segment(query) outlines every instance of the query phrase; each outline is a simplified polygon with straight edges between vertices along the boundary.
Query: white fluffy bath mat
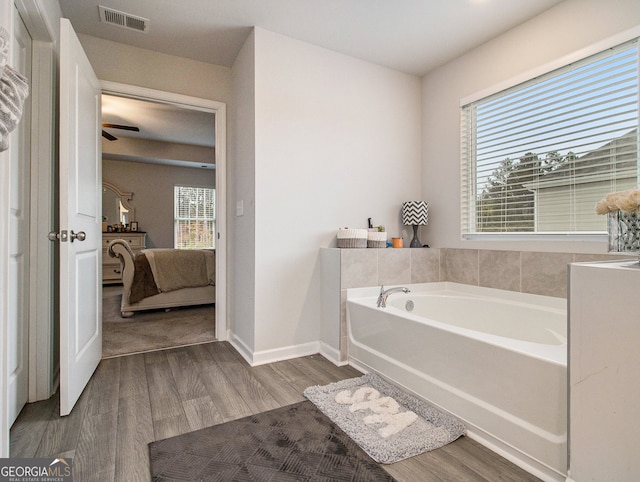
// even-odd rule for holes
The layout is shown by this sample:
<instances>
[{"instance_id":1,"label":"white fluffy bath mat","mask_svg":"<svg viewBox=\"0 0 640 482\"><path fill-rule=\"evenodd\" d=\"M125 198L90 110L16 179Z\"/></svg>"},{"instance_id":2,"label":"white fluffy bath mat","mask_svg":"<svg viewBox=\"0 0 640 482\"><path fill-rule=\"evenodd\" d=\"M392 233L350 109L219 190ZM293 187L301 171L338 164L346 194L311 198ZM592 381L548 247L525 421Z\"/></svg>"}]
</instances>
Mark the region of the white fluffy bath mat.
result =
<instances>
[{"instance_id":1,"label":"white fluffy bath mat","mask_svg":"<svg viewBox=\"0 0 640 482\"><path fill-rule=\"evenodd\" d=\"M455 440L466 432L464 425L453 417L439 411L422 401L398 389L375 374L368 374L361 377L344 380L324 386L313 386L306 389L303 394L334 422L378 463L390 464L438 448Z\"/></svg>"}]
</instances>

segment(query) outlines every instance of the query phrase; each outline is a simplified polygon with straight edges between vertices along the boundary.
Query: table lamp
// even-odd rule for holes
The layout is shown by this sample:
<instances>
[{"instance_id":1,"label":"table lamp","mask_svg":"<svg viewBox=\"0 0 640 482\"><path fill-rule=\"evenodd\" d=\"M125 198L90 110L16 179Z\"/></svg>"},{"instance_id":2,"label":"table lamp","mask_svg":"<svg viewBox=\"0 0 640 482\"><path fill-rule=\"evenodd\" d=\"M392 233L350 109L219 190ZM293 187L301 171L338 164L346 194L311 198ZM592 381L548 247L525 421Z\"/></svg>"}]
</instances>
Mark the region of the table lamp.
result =
<instances>
[{"instance_id":1,"label":"table lamp","mask_svg":"<svg viewBox=\"0 0 640 482\"><path fill-rule=\"evenodd\" d=\"M410 245L411 248L419 247L423 247L418 237L418 228L419 226L428 224L428 203L425 201L408 201L402 203L402 221L404 225L413 225L413 238Z\"/></svg>"}]
</instances>

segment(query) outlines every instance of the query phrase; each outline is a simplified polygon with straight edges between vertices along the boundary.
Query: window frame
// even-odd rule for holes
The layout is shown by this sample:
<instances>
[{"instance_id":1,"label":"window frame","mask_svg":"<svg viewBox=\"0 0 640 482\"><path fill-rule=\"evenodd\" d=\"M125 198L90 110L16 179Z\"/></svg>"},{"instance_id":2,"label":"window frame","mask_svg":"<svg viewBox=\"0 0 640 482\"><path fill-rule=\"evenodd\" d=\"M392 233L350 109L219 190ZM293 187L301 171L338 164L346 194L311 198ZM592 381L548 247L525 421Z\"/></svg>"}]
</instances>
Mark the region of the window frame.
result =
<instances>
[{"instance_id":1,"label":"window frame","mask_svg":"<svg viewBox=\"0 0 640 482\"><path fill-rule=\"evenodd\" d=\"M174 190L173 195L173 221L174 241L173 243L174 249L183 249L187 250L192 249L216 249L217 217L217 206L216 199L217 193L215 187L198 185L175 184L173 187ZM179 218L177 211L177 193L179 188L203 189L212 191L213 197L213 218L200 218L200 219L188 217L189 218ZM178 224L180 220L199 220L212 222L213 226L212 236L213 246L209 247L196 247L192 248L186 247L178 247Z\"/></svg>"},{"instance_id":2,"label":"window frame","mask_svg":"<svg viewBox=\"0 0 640 482\"><path fill-rule=\"evenodd\" d=\"M476 181L476 163L474 158L473 166L469 170L464 154L465 149L464 114L463 108L468 105L510 90L520 85L534 81L539 77L546 76L560 70L570 68L573 63L580 62L608 50L635 42L638 50L638 62L640 71L640 27L636 27L591 45L585 48L562 57L503 82L460 99L459 107L460 119L460 160L459 199L461 204L460 208L460 236L462 240L501 241L569 241L606 242L609 234L605 231L594 231L496 232L479 232L475 230L477 226L476 190L474 185ZM639 157L638 178L640 183L640 159ZM472 139L467 139L467 143L472 142ZM468 210L465 217L464 209ZM464 198L467 192L468 199Z\"/></svg>"}]
</instances>

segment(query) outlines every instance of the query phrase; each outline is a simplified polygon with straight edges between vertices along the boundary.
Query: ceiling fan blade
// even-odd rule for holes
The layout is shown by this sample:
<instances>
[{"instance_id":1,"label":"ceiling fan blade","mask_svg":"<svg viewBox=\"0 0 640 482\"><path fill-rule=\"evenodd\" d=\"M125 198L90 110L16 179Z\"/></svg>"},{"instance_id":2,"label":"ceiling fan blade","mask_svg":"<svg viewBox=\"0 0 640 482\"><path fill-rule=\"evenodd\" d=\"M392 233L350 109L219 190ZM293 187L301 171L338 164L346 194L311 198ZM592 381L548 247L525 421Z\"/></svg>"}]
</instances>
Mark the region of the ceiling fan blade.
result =
<instances>
[{"instance_id":1,"label":"ceiling fan blade","mask_svg":"<svg viewBox=\"0 0 640 482\"><path fill-rule=\"evenodd\" d=\"M114 136L104 130L102 130L102 136L106 138L107 140L112 141L117 140L117 137Z\"/></svg>"},{"instance_id":2,"label":"ceiling fan blade","mask_svg":"<svg viewBox=\"0 0 640 482\"><path fill-rule=\"evenodd\" d=\"M120 129L125 130L139 132L140 130L138 127L132 126L123 125L107 123L103 123L101 127L108 128Z\"/></svg>"}]
</instances>

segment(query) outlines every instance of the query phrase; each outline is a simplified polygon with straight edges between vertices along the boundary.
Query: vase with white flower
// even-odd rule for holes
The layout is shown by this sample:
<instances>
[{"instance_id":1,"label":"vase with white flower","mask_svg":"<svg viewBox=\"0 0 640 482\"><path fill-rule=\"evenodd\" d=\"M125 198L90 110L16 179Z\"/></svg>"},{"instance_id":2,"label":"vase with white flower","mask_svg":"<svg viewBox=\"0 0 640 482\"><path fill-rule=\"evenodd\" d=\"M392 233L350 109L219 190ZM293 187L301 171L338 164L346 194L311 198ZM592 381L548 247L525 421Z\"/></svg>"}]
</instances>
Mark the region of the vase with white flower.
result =
<instances>
[{"instance_id":1,"label":"vase with white flower","mask_svg":"<svg viewBox=\"0 0 640 482\"><path fill-rule=\"evenodd\" d=\"M608 194L600 201L596 204L596 214L607 215L607 226L609 237L609 251L618 252L640 252L640 188L636 188L627 190L615 192Z\"/></svg>"}]
</instances>

